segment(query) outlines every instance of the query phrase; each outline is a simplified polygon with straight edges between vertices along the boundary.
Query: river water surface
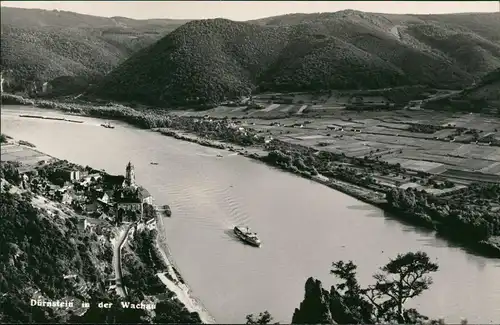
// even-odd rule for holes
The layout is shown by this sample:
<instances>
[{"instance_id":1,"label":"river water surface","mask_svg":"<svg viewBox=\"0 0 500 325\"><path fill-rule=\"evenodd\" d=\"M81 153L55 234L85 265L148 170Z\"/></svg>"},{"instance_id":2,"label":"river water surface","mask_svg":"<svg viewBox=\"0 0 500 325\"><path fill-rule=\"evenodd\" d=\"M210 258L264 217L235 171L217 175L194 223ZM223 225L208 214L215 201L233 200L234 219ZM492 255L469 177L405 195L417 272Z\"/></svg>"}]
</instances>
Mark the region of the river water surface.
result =
<instances>
[{"instance_id":1,"label":"river water surface","mask_svg":"<svg viewBox=\"0 0 500 325\"><path fill-rule=\"evenodd\" d=\"M303 299L305 280L310 276L320 278L327 287L334 282L329 272L333 260L352 260L357 264L361 283L368 284L377 268L399 253L422 250L428 253L441 267L433 276L434 285L411 305L432 317L445 317L450 324L465 316L472 323L500 323L500 261L472 255L437 238L432 234L393 220L381 210L319 184L291 175L227 152L173 139L150 131L136 129L120 123L112 130L100 127L102 120L80 117L86 123L81 124L18 117L23 113L62 116L57 112L18 106L3 106L1 113L2 133L34 143L38 149L56 157L122 175L128 160L135 165L137 182L149 189L158 204L170 204L174 216L165 220L169 245L177 266L194 293L220 323L245 323L245 315L268 310L279 322L290 322L294 310ZM244 245L232 236L230 228L240 224L249 226L259 233L264 245L259 249ZM225 158L215 157L221 152ZM160 164L151 165L152 160Z\"/></svg>"}]
</instances>

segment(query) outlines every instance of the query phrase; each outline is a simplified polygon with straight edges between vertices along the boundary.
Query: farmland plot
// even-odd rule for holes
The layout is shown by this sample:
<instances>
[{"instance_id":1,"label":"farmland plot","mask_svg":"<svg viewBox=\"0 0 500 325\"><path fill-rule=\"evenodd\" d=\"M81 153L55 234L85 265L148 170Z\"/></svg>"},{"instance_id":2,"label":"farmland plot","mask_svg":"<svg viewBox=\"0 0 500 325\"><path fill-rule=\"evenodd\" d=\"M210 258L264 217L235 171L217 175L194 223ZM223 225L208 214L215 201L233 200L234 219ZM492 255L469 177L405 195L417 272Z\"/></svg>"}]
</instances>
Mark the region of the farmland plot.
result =
<instances>
[{"instance_id":1,"label":"farmland plot","mask_svg":"<svg viewBox=\"0 0 500 325\"><path fill-rule=\"evenodd\" d=\"M439 163L426 161L418 160L411 160L407 160L402 162L401 165L403 167L412 170L427 172L433 169L438 168L443 166L443 164Z\"/></svg>"},{"instance_id":2,"label":"farmland plot","mask_svg":"<svg viewBox=\"0 0 500 325\"><path fill-rule=\"evenodd\" d=\"M480 172L490 174L500 175L500 161L498 162L492 163L491 165L480 170Z\"/></svg>"},{"instance_id":3,"label":"farmland plot","mask_svg":"<svg viewBox=\"0 0 500 325\"><path fill-rule=\"evenodd\" d=\"M323 135L306 135L302 136L294 137L297 138L301 140L316 140L321 139L328 138L327 136Z\"/></svg>"},{"instance_id":4,"label":"farmland plot","mask_svg":"<svg viewBox=\"0 0 500 325\"><path fill-rule=\"evenodd\" d=\"M475 182L481 181L484 182L489 182L500 183L500 175L496 175L486 174L478 172L472 172L454 169L451 169L442 174L442 176L453 178L463 179L468 180Z\"/></svg>"},{"instance_id":5,"label":"farmland plot","mask_svg":"<svg viewBox=\"0 0 500 325\"><path fill-rule=\"evenodd\" d=\"M1 155L3 156L7 154L16 154L14 153L19 152L23 151L23 147L19 146L20 145L15 145L9 144L11 145L2 145L1 148Z\"/></svg>"},{"instance_id":6,"label":"farmland plot","mask_svg":"<svg viewBox=\"0 0 500 325\"><path fill-rule=\"evenodd\" d=\"M294 108L296 106L294 105L287 105L280 109L281 112L288 112Z\"/></svg>"},{"instance_id":7,"label":"farmland plot","mask_svg":"<svg viewBox=\"0 0 500 325\"><path fill-rule=\"evenodd\" d=\"M447 138L445 137L451 136L455 133L455 129L445 129L438 131L431 135L434 137L443 138Z\"/></svg>"},{"instance_id":8,"label":"farmland plot","mask_svg":"<svg viewBox=\"0 0 500 325\"><path fill-rule=\"evenodd\" d=\"M282 105L278 104L272 104L270 105L269 105L265 108L260 111L263 112L270 112L274 110L275 109L279 108Z\"/></svg>"},{"instance_id":9,"label":"farmland plot","mask_svg":"<svg viewBox=\"0 0 500 325\"><path fill-rule=\"evenodd\" d=\"M500 162L500 148L498 147L494 147L494 151L487 156L483 157L489 160Z\"/></svg>"},{"instance_id":10,"label":"farmland plot","mask_svg":"<svg viewBox=\"0 0 500 325\"><path fill-rule=\"evenodd\" d=\"M392 157L383 160L391 164L399 164L404 168L415 170L418 170L425 171L426 169L423 163L426 163L415 159L411 159L396 157ZM430 163L434 165L426 165L428 169L437 167L440 166L435 164L437 163ZM416 167L417 169L414 168Z\"/></svg>"},{"instance_id":11,"label":"farmland plot","mask_svg":"<svg viewBox=\"0 0 500 325\"><path fill-rule=\"evenodd\" d=\"M242 107L236 107L231 110L230 113L240 112L244 110L246 107L240 106Z\"/></svg>"},{"instance_id":12,"label":"farmland plot","mask_svg":"<svg viewBox=\"0 0 500 325\"><path fill-rule=\"evenodd\" d=\"M327 111L332 110L340 110L345 109L346 106L344 105L336 105L332 104L328 105L327 104L323 104L322 107L322 109Z\"/></svg>"},{"instance_id":13,"label":"farmland plot","mask_svg":"<svg viewBox=\"0 0 500 325\"><path fill-rule=\"evenodd\" d=\"M484 168L488 167L494 163L493 161L478 159L469 158L464 160L463 164L459 165L465 169L469 169L473 171L478 171Z\"/></svg>"},{"instance_id":14,"label":"farmland plot","mask_svg":"<svg viewBox=\"0 0 500 325\"><path fill-rule=\"evenodd\" d=\"M442 124L442 126L446 126L450 125L456 127L470 127L474 120L474 116L469 114L470 115L464 115L458 118L452 118L445 120Z\"/></svg>"},{"instance_id":15,"label":"farmland plot","mask_svg":"<svg viewBox=\"0 0 500 325\"><path fill-rule=\"evenodd\" d=\"M473 121L472 119L469 126L467 126L467 127L475 129L479 129L487 132L491 132L495 129L500 127L500 122L497 120L489 118L486 118L482 116L474 115Z\"/></svg>"},{"instance_id":16,"label":"farmland plot","mask_svg":"<svg viewBox=\"0 0 500 325\"><path fill-rule=\"evenodd\" d=\"M481 146L472 144L463 144L458 148L450 153L453 155L460 156L468 158L483 159L487 160L490 154L494 157L499 153L498 149L494 147Z\"/></svg>"},{"instance_id":17,"label":"farmland plot","mask_svg":"<svg viewBox=\"0 0 500 325\"><path fill-rule=\"evenodd\" d=\"M377 124L379 125L386 128L400 130L406 130L409 128L409 124L405 124L393 123L382 122Z\"/></svg>"},{"instance_id":18,"label":"farmland plot","mask_svg":"<svg viewBox=\"0 0 500 325\"><path fill-rule=\"evenodd\" d=\"M472 142L473 138L474 137L470 134L463 134L465 135L456 136L455 139L456 141L471 142Z\"/></svg>"},{"instance_id":19,"label":"farmland plot","mask_svg":"<svg viewBox=\"0 0 500 325\"><path fill-rule=\"evenodd\" d=\"M443 189L439 189L426 187L424 190L426 192L437 196L441 196L448 195L454 192L458 191L467 187L468 186L462 185L457 185L452 188Z\"/></svg>"},{"instance_id":20,"label":"farmland plot","mask_svg":"<svg viewBox=\"0 0 500 325\"><path fill-rule=\"evenodd\" d=\"M308 106L309 105L302 105L299 109L296 114L299 115L301 115L303 112Z\"/></svg>"},{"instance_id":21,"label":"farmland plot","mask_svg":"<svg viewBox=\"0 0 500 325\"><path fill-rule=\"evenodd\" d=\"M339 119L337 119L332 121L328 124L330 124L343 127L355 127L359 126L359 124L352 121L346 121Z\"/></svg>"},{"instance_id":22,"label":"farmland plot","mask_svg":"<svg viewBox=\"0 0 500 325\"><path fill-rule=\"evenodd\" d=\"M377 133L390 135L394 135L398 134L396 130L392 129L390 129L380 126L369 126L363 128L363 132L370 133Z\"/></svg>"},{"instance_id":23,"label":"farmland plot","mask_svg":"<svg viewBox=\"0 0 500 325\"><path fill-rule=\"evenodd\" d=\"M3 161L16 161L28 165L32 166L36 165L40 161L45 160L49 160L53 159L53 158L36 150L29 148L16 145L11 146L2 146L2 150L1 159Z\"/></svg>"},{"instance_id":24,"label":"farmland plot","mask_svg":"<svg viewBox=\"0 0 500 325\"><path fill-rule=\"evenodd\" d=\"M393 145L401 147L426 148L432 147L433 142L422 139L403 137L397 137L388 135L374 134L363 133L355 135L358 138L362 137L364 139L374 141L385 144Z\"/></svg>"},{"instance_id":25,"label":"farmland plot","mask_svg":"<svg viewBox=\"0 0 500 325\"><path fill-rule=\"evenodd\" d=\"M465 159L445 156L436 155L428 154L424 152L415 153L414 151L410 152L405 151L402 156L404 159L421 160L430 161L447 165L456 166L460 166L464 164Z\"/></svg>"}]
</instances>

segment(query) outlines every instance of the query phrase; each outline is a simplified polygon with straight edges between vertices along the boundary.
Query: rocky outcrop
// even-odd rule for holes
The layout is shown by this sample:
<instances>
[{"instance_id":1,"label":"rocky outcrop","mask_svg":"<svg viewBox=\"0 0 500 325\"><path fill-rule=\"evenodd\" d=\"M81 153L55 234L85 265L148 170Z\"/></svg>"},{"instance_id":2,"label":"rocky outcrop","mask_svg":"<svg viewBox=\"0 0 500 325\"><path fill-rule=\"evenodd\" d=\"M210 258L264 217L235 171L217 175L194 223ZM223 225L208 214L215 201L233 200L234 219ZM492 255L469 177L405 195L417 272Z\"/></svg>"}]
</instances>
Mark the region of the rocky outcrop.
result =
<instances>
[{"instance_id":1,"label":"rocky outcrop","mask_svg":"<svg viewBox=\"0 0 500 325\"><path fill-rule=\"evenodd\" d=\"M364 322L354 315L344 302L342 297L336 290L334 286L332 286L330 292L330 298L329 303L330 313L334 321L338 324L359 324Z\"/></svg>"},{"instance_id":2,"label":"rocky outcrop","mask_svg":"<svg viewBox=\"0 0 500 325\"><path fill-rule=\"evenodd\" d=\"M305 297L299 308L296 308L292 319L292 324L336 324L332 317L330 309L330 296L329 292L323 289L320 281L310 278L306 281L305 288Z\"/></svg>"},{"instance_id":3,"label":"rocky outcrop","mask_svg":"<svg viewBox=\"0 0 500 325\"><path fill-rule=\"evenodd\" d=\"M292 324L359 324L364 322L360 318L353 314L343 300L342 296L339 294L334 286L331 287L330 292L322 288L322 284L321 281L310 278L306 281L305 288L305 294L304 299L299 308L296 308L292 319Z\"/></svg>"}]
</instances>

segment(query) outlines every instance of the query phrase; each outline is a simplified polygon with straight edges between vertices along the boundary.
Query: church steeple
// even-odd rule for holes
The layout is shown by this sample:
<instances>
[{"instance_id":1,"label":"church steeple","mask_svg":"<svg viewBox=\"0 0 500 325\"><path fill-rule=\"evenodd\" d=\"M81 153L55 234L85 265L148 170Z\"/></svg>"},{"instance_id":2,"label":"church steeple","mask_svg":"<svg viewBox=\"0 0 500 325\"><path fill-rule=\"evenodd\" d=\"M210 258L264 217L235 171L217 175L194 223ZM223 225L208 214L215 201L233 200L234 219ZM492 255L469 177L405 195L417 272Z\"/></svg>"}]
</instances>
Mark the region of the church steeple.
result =
<instances>
[{"instance_id":1,"label":"church steeple","mask_svg":"<svg viewBox=\"0 0 500 325\"><path fill-rule=\"evenodd\" d=\"M131 187L135 187L136 186L135 181L135 170L133 165L129 162L126 167L125 182L125 186Z\"/></svg>"}]
</instances>

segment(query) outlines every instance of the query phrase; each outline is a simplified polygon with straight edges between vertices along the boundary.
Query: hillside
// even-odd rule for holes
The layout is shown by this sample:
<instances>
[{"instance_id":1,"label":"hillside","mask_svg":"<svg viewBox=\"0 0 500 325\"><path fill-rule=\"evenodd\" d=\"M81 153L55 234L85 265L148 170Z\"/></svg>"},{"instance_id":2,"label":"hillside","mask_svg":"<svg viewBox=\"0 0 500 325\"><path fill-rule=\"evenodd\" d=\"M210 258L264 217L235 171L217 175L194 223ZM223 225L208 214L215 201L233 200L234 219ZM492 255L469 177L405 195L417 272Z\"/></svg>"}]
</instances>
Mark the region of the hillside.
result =
<instances>
[{"instance_id":1,"label":"hillside","mask_svg":"<svg viewBox=\"0 0 500 325\"><path fill-rule=\"evenodd\" d=\"M104 294L103 284L100 279L104 279L110 270L112 253L110 244L100 240L95 236L79 230L77 217L58 210L55 214L51 204L44 204L42 200L35 198L31 192L19 192L18 188L7 185L2 177L11 178L13 174L2 166L1 216L0 221L2 229L0 240L2 247L0 267L0 291L4 293L0 298L0 323L17 322L58 322L67 320L68 315L67 311L62 313L51 308L30 306L29 300L40 298L46 300L73 299L77 302L91 294ZM65 279L64 275L77 275L73 278ZM79 308L74 307L73 311L77 313Z\"/></svg>"},{"instance_id":2,"label":"hillside","mask_svg":"<svg viewBox=\"0 0 500 325\"><path fill-rule=\"evenodd\" d=\"M58 202L57 198L50 195L48 189L40 190L35 184L50 187L49 178L32 176L28 181L18 172L19 163L11 161L2 161L0 165L0 226L2 230L0 237L2 248L0 257L0 323L152 323L201 323L198 313L189 312L173 291L167 288L155 274L166 271L166 267L155 247L156 230L139 225L135 230L135 234L123 248L127 254L122 258L123 282L127 288L127 297L118 297L111 289L109 279L114 278L113 251L112 243L120 231L119 224L76 212L70 204ZM139 309L119 307L124 300L129 303L156 302L155 314ZM36 301L55 302L73 302L73 304L59 308L32 305L32 299ZM99 302L111 302L115 305L110 309L98 307ZM2 143L13 139L3 134L0 139ZM81 306L84 301L90 304L87 308ZM96 228L88 229L89 222ZM40 170L38 175L48 175Z\"/></svg>"},{"instance_id":3,"label":"hillside","mask_svg":"<svg viewBox=\"0 0 500 325\"><path fill-rule=\"evenodd\" d=\"M482 99L490 101L500 101L500 67L485 76L477 86L470 89L464 91L464 97L471 99Z\"/></svg>"},{"instance_id":4,"label":"hillside","mask_svg":"<svg viewBox=\"0 0 500 325\"><path fill-rule=\"evenodd\" d=\"M465 89L461 92L453 96L434 101L428 102L425 106L425 108L434 109L447 109L456 111L459 110L463 111L486 112L500 116L500 68L498 68L487 74L476 84Z\"/></svg>"},{"instance_id":5,"label":"hillside","mask_svg":"<svg viewBox=\"0 0 500 325\"><path fill-rule=\"evenodd\" d=\"M3 77L6 81L4 86L8 88L24 85L26 81L35 80L44 82L62 76L96 77L105 74L135 52L153 43L187 21L181 20L136 20L120 17L106 18L61 11L51 11L35 9L25 9L1 7L1 52Z\"/></svg>"},{"instance_id":6,"label":"hillside","mask_svg":"<svg viewBox=\"0 0 500 325\"><path fill-rule=\"evenodd\" d=\"M133 101L162 106L203 105L215 105L227 98L263 91L314 91L328 89L364 89L423 84L434 87L459 89L470 85L492 70L500 66L500 39L495 30L500 30L500 14L434 15L423 16L374 14L348 10L334 13L316 14L295 14L242 23L221 19L194 21L185 24L150 47L141 50L110 73L92 92L94 96L118 100Z\"/></svg>"}]
</instances>

